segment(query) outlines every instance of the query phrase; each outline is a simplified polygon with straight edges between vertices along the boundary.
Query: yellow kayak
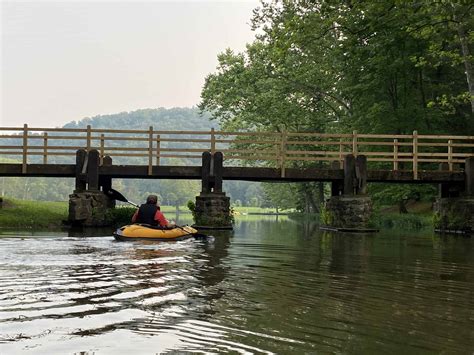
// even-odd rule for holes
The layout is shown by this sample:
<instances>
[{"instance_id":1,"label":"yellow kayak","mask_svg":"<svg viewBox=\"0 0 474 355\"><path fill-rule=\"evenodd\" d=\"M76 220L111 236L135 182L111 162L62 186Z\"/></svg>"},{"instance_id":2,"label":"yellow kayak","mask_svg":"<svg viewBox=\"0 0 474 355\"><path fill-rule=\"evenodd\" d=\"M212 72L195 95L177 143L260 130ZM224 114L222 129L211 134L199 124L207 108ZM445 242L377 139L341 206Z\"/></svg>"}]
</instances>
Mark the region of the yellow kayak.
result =
<instances>
[{"instance_id":1,"label":"yellow kayak","mask_svg":"<svg viewBox=\"0 0 474 355\"><path fill-rule=\"evenodd\" d=\"M127 240L133 240L137 239L146 240L151 240L172 241L188 239L198 232L197 230L191 227L187 226L180 227L176 227L172 229L162 229L154 228L148 225L136 224L131 225L127 225L120 228L115 231L114 234L115 239L120 241Z\"/></svg>"}]
</instances>

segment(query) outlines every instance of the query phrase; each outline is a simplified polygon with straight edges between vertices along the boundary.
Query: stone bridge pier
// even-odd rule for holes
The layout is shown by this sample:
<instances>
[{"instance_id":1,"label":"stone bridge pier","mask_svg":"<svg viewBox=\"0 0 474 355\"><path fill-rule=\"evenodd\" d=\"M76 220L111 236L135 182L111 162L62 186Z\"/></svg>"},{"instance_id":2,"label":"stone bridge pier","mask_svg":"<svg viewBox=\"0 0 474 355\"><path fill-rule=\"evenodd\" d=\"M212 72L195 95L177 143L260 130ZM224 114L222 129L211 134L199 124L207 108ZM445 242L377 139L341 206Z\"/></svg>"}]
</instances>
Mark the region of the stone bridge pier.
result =
<instances>
[{"instance_id":1,"label":"stone bridge pier","mask_svg":"<svg viewBox=\"0 0 474 355\"><path fill-rule=\"evenodd\" d=\"M195 208L193 212L196 227L204 229L232 229L232 225L233 217L230 208L230 198L222 191L223 173L223 156L222 152L216 152L212 155L209 151L202 154L202 188L200 194L196 198Z\"/></svg>"},{"instance_id":2,"label":"stone bridge pier","mask_svg":"<svg viewBox=\"0 0 474 355\"><path fill-rule=\"evenodd\" d=\"M369 230L369 221L372 214L372 201L370 197L367 193L367 160L366 156L362 155L355 157L351 153L344 158L344 180L331 182L331 198L326 201L325 207L321 215L321 221L324 226L330 229L337 230L362 230ZM335 162L333 169L339 169L339 163Z\"/></svg>"},{"instance_id":3,"label":"stone bridge pier","mask_svg":"<svg viewBox=\"0 0 474 355\"><path fill-rule=\"evenodd\" d=\"M99 152L94 149L88 152L84 149L81 149L76 152L76 166L75 189L73 193L69 196L69 207L68 222L72 225L90 227L97 227L111 224L107 217L107 211L115 206L115 200L111 199L104 193L112 187L112 179L107 177L99 177L99 164L100 166ZM109 157L104 157L102 165L112 165L112 159Z\"/></svg>"},{"instance_id":4,"label":"stone bridge pier","mask_svg":"<svg viewBox=\"0 0 474 355\"><path fill-rule=\"evenodd\" d=\"M464 185L444 183L439 185L439 194L434 206L434 226L436 231L441 232L468 233L474 232L474 157L466 158L464 171L465 175L465 181ZM440 170L448 170L447 164L441 164Z\"/></svg>"}]
</instances>

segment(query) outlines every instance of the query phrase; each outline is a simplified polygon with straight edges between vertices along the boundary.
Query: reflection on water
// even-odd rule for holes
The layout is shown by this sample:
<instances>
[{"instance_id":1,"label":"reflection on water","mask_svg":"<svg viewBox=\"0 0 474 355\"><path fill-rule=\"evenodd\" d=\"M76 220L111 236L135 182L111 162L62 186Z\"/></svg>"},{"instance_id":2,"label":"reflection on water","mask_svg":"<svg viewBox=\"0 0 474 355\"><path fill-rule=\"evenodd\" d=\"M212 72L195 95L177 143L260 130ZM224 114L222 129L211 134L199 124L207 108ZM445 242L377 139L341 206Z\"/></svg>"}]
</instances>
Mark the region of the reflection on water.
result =
<instances>
[{"instance_id":1,"label":"reflection on water","mask_svg":"<svg viewBox=\"0 0 474 355\"><path fill-rule=\"evenodd\" d=\"M318 231L317 225L273 217L257 218L238 219L235 232L213 232L215 243L190 240L175 243L137 242L117 242L105 231L48 234L8 233L0 238L0 353L92 354L192 352L301 353L321 352L352 353L399 352L422 353L442 352L470 353L474 347L474 238L434 236L430 230L417 233L387 232L371 235L336 234Z\"/></svg>"}]
</instances>

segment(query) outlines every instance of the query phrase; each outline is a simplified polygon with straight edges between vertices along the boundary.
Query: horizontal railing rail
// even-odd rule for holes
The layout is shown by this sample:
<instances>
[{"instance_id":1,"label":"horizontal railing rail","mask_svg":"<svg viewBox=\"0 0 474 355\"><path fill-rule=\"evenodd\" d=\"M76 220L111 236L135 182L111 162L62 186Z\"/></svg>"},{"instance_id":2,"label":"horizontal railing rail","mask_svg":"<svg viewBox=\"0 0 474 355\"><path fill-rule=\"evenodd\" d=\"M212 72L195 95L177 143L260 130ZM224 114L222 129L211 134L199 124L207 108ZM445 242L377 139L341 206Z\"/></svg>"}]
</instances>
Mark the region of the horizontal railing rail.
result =
<instances>
[{"instance_id":1,"label":"horizontal railing rail","mask_svg":"<svg viewBox=\"0 0 474 355\"><path fill-rule=\"evenodd\" d=\"M205 131L182 131L156 130L152 127L143 130L93 128L89 125L85 128L46 128L30 127L26 124L22 127L0 127L0 155L14 158L16 162L21 159L22 171L26 173L27 165L33 160L44 164L55 163L59 159L67 159L72 162L77 149L99 150L101 164L105 156L121 159L126 158L128 164L147 165L151 175L152 167L163 164L162 159L182 159L175 164L189 164L189 160L200 159L203 152L222 152L227 165L238 165L243 161L258 166L273 166L281 169L281 176L285 177L285 169L289 167L298 167L302 161L318 164L337 162L340 169L343 165L344 157L349 154L366 156L369 163L378 169L413 171L414 180L418 178L419 171L439 169L440 163L445 171L460 171L466 158L474 156L474 136L432 135L419 135L416 130L410 135L393 134L361 134L356 131L342 134L306 132L257 132Z\"/></svg>"}]
</instances>

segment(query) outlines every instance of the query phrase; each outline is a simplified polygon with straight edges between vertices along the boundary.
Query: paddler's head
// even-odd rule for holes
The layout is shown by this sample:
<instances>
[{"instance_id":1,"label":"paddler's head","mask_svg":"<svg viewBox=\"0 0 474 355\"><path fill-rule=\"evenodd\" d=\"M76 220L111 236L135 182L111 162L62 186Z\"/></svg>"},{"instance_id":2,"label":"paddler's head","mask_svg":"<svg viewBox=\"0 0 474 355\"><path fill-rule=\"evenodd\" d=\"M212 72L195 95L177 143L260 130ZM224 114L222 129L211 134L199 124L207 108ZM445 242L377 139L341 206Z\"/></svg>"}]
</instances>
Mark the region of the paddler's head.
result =
<instances>
[{"instance_id":1,"label":"paddler's head","mask_svg":"<svg viewBox=\"0 0 474 355\"><path fill-rule=\"evenodd\" d=\"M157 195L149 195L146 200L146 204L151 204L156 205L157 203Z\"/></svg>"}]
</instances>

